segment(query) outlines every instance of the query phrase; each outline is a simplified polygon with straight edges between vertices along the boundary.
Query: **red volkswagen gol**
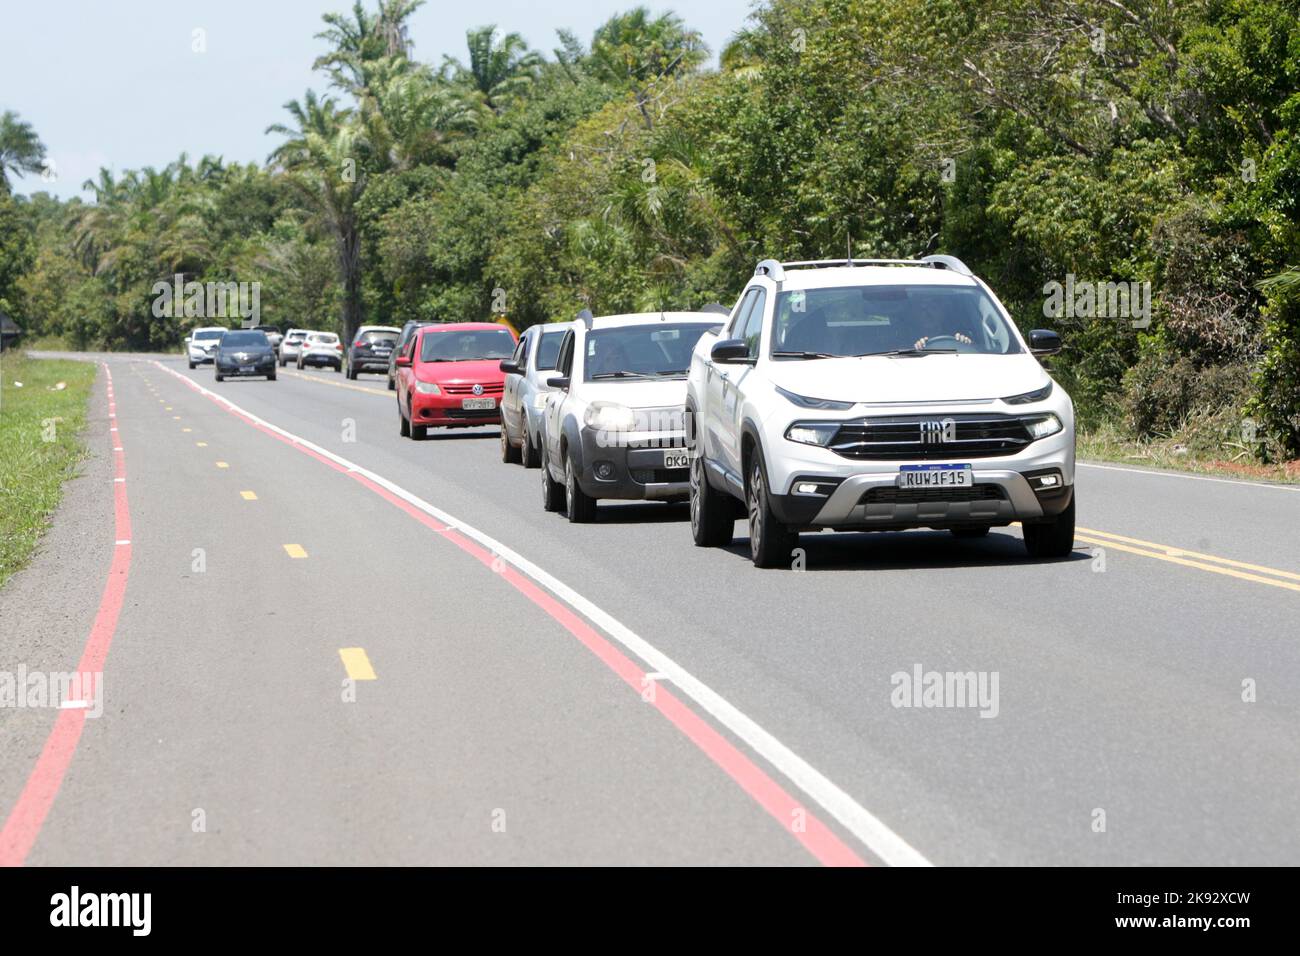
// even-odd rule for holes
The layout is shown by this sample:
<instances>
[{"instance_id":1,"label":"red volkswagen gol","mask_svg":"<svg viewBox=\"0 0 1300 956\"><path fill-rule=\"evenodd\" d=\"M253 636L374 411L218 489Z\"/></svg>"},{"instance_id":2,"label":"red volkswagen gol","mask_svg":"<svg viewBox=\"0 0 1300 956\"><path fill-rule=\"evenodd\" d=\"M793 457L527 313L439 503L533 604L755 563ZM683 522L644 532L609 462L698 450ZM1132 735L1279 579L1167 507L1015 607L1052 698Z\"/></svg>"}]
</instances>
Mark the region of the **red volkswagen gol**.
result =
<instances>
[{"instance_id":1,"label":"red volkswagen gol","mask_svg":"<svg viewBox=\"0 0 1300 956\"><path fill-rule=\"evenodd\" d=\"M429 427L467 427L498 424L500 420L499 407L504 388L505 375L500 369L500 361L511 356L518 344L514 333L505 326L491 323L458 323L428 326L418 330L395 361L396 383L400 435L418 440L425 438Z\"/></svg>"}]
</instances>

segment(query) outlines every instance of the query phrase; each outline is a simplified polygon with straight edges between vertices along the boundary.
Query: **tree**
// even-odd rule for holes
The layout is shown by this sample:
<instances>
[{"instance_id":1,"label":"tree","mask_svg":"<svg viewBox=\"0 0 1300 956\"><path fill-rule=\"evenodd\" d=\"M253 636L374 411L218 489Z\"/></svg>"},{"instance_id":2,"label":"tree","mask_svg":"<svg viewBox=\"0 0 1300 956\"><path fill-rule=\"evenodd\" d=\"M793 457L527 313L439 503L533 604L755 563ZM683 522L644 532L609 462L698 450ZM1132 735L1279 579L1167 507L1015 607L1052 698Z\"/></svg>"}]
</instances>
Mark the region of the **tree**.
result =
<instances>
[{"instance_id":1,"label":"tree","mask_svg":"<svg viewBox=\"0 0 1300 956\"><path fill-rule=\"evenodd\" d=\"M468 66L451 57L445 58L443 72L445 77L475 91L487 108L498 113L513 99L517 99L535 80L543 62L541 55L529 49L523 37L517 33L508 33L498 39L496 25L490 25L468 31L466 35L469 59Z\"/></svg>"},{"instance_id":2,"label":"tree","mask_svg":"<svg viewBox=\"0 0 1300 956\"><path fill-rule=\"evenodd\" d=\"M30 173L41 173L46 153L45 148L30 124L20 120L15 112L6 110L0 117L0 190L6 193L11 192L10 173L20 176Z\"/></svg>"}]
</instances>

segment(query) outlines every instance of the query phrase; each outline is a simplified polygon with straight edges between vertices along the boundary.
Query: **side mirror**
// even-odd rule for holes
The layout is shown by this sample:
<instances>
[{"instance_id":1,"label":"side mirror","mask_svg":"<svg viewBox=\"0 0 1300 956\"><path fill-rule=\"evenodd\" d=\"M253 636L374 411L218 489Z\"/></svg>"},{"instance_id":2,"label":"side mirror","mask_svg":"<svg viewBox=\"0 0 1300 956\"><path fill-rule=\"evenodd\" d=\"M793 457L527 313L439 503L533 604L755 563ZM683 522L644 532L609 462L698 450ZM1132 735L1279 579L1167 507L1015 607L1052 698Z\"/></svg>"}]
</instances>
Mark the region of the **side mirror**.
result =
<instances>
[{"instance_id":1,"label":"side mirror","mask_svg":"<svg viewBox=\"0 0 1300 956\"><path fill-rule=\"evenodd\" d=\"M399 355L395 360L395 365L398 367L410 367L412 363L411 358L405 355Z\"/></svg>"},{"instance_id":2,"label":"side mirror","mask_svg":"<svg viewBox=\"0 0 1300 956\"><path fill-rule=\"evenodd\" d=\"M518 364L514 361L510 359L504 359L500 361L499 368L501 372L508 374L518 374L520 371Z\"/></svg>"},{"instance_id":3,"label":"side mirror","mask_svg":"<svg viewBox=\"0 0 1300 956\"><path fill-rule=\"evenodd\" d=\"M1029 337L1030 352L1035 355L1051 355L1059 353L1063 347L1060 335L1054 331L1041 329L1031 330Z\"/></svg>"},{"instance_id":4,"label":"side mirror","mask_svg":"<svg viewBox=\"0 0 1300 956\"><path fill-rule=\"evenodd\" d=\"M749 348L746 342L740 339L727 339L714 344L710 352L711 359L718 364L752 364L752 360L749 354Z\"/></svg>"},{"instance_id":5,"label":"side mirror","mask_svg":"<svg viewBox=\"0 0 1300 956\"><path fill-rule=\"evenodd\" d=\"M551 387L562 390L568 390L571 383L570 377L561 375L555 375L548 378L546 384Z\"/></svg>"}]
</instances>

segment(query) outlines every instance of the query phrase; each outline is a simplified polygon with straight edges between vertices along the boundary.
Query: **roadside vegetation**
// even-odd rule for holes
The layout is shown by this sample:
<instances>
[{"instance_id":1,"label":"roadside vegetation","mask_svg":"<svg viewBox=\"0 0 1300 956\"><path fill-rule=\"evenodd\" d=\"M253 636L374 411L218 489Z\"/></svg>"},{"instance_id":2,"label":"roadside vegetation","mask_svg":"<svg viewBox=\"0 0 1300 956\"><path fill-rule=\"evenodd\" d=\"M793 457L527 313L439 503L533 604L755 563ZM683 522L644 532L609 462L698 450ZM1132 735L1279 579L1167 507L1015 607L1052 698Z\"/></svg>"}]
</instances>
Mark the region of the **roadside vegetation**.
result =
<instances>
[{"instance_id":1,"label":"roadside vegetation","mask_svg":"<svg viewBox=\"0 0 1300 956\"><path fill-rule=\"evenodd\" d=\"M19 353L6 351L0 359L0 587L28 561L60 500L64 481L73 477L85 450L79 435L85 421L89 394L96 375L96 365L87 362L31 359Z\"/></svg>"},{"instance_id":2,"label":"roadside vegetation","mask_svg":"<svg viewBox=\"0 0 1300 956\"><path fill-rule=\"evenodd\" d=\"M98 176L86 201L0 196L0 305L34 335L53 335L80 347L173 349L188 322L152 315L152 284L181 272L187 280L262 282L262 321L349 332L362 322L507 317L518 327L570 317L585 306L598 313L733 301L758 258L905 257L940 251L960 256L992 284L1021 328L1056 327L1068 343L1053 369L1075 398L1088 448L1173 448L1172 457L1281 468L1300 451L1300 2L1270 0L767 0L720 51L708 51L683 18L634 9L614 17L587 39L561 31L548 51L533 50L506 25L470 32L462 58L422 62L408 27L422 0L378 0L317 23L331 50L316 63L321 82L287 107L265 165L183 156L164 166ZM1149 288L1146 314L1088 314L1084 306L1046 317L1047 284ZM0 160L10 175L39 169L42 148L31 128L10 112L0 128Z\"/></svg>"}]
</instances>

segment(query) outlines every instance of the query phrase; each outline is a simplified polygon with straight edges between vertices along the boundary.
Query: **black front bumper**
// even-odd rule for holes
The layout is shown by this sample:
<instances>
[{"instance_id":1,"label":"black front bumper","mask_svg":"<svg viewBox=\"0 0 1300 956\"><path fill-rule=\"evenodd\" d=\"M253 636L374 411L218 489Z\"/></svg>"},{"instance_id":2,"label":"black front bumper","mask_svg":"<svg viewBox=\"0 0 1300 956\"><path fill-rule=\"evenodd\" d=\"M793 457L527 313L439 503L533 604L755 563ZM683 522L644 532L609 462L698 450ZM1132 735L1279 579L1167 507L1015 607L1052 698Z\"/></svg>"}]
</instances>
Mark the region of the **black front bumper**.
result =
<instances>
[{"instance_id":1,"label":"black front bumper","mask_svg":"<svg viewBox=\"0 0 1300 956\"><path fill-rule=\"evenodd\" d=\"M685 454L684 435L676 436L648 445L637 444L635 439L626 445L601 442L599 432L584 428L581 433L582 449L581 467L577 476L578 484L587 495L602 499L681 501L689 499L689 467L665 468L665 452Z\"/></svg>"}]
</instances>

